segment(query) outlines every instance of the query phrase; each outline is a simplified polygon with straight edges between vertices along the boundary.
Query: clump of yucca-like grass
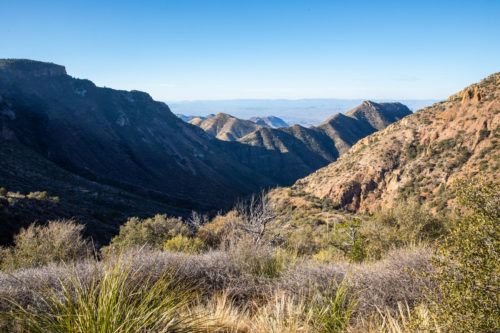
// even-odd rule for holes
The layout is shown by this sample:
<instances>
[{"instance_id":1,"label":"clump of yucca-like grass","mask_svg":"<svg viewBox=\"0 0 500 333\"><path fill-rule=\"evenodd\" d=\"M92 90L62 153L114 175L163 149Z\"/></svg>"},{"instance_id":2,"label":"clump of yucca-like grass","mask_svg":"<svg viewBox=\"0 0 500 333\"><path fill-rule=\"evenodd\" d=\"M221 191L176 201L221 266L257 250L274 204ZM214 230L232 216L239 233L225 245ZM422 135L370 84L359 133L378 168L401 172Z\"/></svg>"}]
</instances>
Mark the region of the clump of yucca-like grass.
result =
<instances>
[{"instance_id":1,"label":"clump of yucca-like grass","mask_svg":"<svg viewBox=\"0 0 500 333\"><path fill-rule=\"evenodd\" d=\"M201 302L195 307L190 308L189 312L204 318L206 333L300 333L341 332L346 331L350 323L354 307L356 302L349 296L349 290L344 282L339 285L335 286L336 290L328 295L323 294L319 291L314 295L293 295L283 290L278 290L263 303L252 303L242 306L232 300L230 294L226 293L216 294L206 302Z\"/></svg>"},{"instance_id":2,"label":"clump of yucca-like grass","mask_svg":"<svg viewBox=\"0 0 500 333\"><path fill-rule=\"evenodd\" d=\"M444 332L438 323L435 315L424 303L412 308L406 303L398 303L398 307L396 311L389 308L379 309L377 313L360 321L356 326L350 328L350 332L355 333L412 333L416 332L423 333L439 333Z\"/></svg>"},{"instance_id":3,"label":"clump of yucca-like grass","mask_svg":"<svg viewBox=\"0 0 500 333\"><path fill-rule=\"evenodd\" d=\"M30 332L46 332L61 333L65 332L80 333L108 333L143 332L200 332L202 318L183 316L181 312L185 310L194 295L192 288L176 280L172 272L164 272L158 277L152 277L141 280L133 275L138 271L123 261L119 260L101 269L95 269L89 281L85 281L77 274L70 274L69 280L60 280L60 288L52 288L36 292L37 302L43 305L35 309L31 307L25 307L13 300L7 300L11 305L11 309L1 314L12 323L11 331Z\"/></svg>"},{"instance_id":4,"label":"clump of yucca-like grass","mask_svg":"<svg viewBox=\"0 0 500 333\"><path fill-rule=\"evenodd\" d=\"M342 332L348 327L356 306L355 296L349 294L353 291L351 291L345 281L338 285L334 294L329 297L325 297L321 300L319 305L315 307L315 311L314 317L317 323L318 332Z\"/></svg>"}]
</instances>

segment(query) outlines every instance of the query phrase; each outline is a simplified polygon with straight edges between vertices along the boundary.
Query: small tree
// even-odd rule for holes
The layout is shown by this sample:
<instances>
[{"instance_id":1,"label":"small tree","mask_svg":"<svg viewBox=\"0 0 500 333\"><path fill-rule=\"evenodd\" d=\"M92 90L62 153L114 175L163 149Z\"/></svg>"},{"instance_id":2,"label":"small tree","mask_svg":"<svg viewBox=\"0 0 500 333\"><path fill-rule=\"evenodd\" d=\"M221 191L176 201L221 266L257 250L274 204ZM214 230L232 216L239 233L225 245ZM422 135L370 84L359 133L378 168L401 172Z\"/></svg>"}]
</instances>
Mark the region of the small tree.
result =
<instances>
[{"instance_id":1,"label":"small tree","mask_svg":"<svg viewBox=\"0 0 500 333\"><path fill-rule=\"evenodd\" d=\"M445 327L446 331L455 332L500 332L500 260L500 195L497 184L483 182L475 186L470 183L461 184L458 192L459 198L458 202L462 207L457 221L453 221L448 235L440 243L435 257L436 277L438 281L439 292L436 299L434 289L431 293L437 312L437 317Z\"/></svg>"}]
</instances>

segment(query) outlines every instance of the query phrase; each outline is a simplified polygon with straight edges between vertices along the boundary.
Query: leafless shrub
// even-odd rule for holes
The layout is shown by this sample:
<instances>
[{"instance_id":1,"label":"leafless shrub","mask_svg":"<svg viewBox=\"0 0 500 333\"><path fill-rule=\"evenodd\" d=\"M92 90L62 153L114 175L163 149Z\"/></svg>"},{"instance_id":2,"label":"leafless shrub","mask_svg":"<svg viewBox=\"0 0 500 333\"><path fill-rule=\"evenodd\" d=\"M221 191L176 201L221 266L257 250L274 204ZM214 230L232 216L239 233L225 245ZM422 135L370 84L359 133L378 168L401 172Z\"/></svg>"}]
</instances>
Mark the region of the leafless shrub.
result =
<instances>
[{"instance_id":1,"label":"leafless shrub","mask_svg":"<svg viewBox=\"0 0 500 333\"><path fill-rule=\"evenodd\" d=\"M394 309L398 309L398 303L405 303L411 306L415 305L423 301L423 294L426 288L431 288L432 282L429 277L429 273L432 271L431 258L432 257L431 250L426 248L410 248L408 249L401 249L390 252L385 259L377 262L354 265L351 272L347 276L350 285L362 295L358 307L358 311L362 313L372 312L376 309L383 309L387 308Z\"/></svg>"},{"instance_id":2,"label":"leafless shrub","mask_svg":"<svg viewBox=\"0 0 500 333\"><path fill-rule=\"evenodd\" d=\"M208 221L208 217L195 211L192 211L190 216L186 221L187 225L190 226L193 231L194 231L198 230L201 226L205 225Z\"/></svg>"},{"instance_id":3,"label":"leafless shrub","mask_svg":"<svg viewBox=\"0 0 500 333\"><path fill-rule=\"evenodd\" d=\"M254 195L253 194L249 200L239 202L236 206L236 210L243 222L240 226L241 229L253 239L255 243L260 243L266 231L269 224L274 221L277 215L275 211L274 204L263 191L259 196Z\"/></svg>"}]
</instances>

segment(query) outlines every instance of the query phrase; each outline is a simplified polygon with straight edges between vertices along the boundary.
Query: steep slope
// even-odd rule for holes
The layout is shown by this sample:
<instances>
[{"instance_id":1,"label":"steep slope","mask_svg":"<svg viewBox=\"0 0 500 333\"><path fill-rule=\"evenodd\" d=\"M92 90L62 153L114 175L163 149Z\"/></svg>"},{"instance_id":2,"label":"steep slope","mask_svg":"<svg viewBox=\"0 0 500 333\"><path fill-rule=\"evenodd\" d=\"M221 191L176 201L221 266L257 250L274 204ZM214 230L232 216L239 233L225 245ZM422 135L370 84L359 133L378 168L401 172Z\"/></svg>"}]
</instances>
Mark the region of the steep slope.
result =
<instances>
[{"instance_id":1,"label":"steep slope","mask_svg":"<svg viewBox=\"0 0 500 333\"><path fill-rule=\"evenodd\" d=\"M278 117L274 116L267 116L265 117L253 117L248 120L252 121L255 122L255 123L264 127L279 128L286 127L290 126L284 120Z\"/></svg>"},{"instance_id":2,"label":"steep slope","mask_svg":"<svg viewBox=\"0 0 500 333\"><path fill-rule=\"evenodd\" d=\"M154 101L147 93L136 91L123 91L96 87L91 81L72 78L66 74L64 66L27 60L0 60L0 140L19 143L71 173L148 198L153 198L171 206L193 209L219 209L230 204L238 197L276 183L257 170L252 170L235 159L226 143L213 139L197 127L187 124L170 112L166 104Z\"/></svg>"},{"instance_id":3,"label":"steep slope","mask_svg":"<svg viewBox=\"0 0 500 333\"><path fill-rule=\"evenodd\" d=\"M330 137L334 141L339 154L343 154L354 144L362 138L386 127L393 122L397 121L412 113L406 106L400 103L377 103L370 101L364 101L362 104L344 114L336 114L318 126L318 128Z\"/></svg>"},{"instance_id":4,"label":"steep slope","mask_svg":"<svg viewBox=\"0 0 500 333\"><path fill-rule=\"evenodd\" d=\"M296 182L291 191L322 199L327 198L339 206L354 211L373 211L379 207L389 207L399 198L416 196L425 201L432 207L440 210L447 205L453 194L447 190L453 182L459 179L475 179L480 177L498 181L500 165L500 152L499 148L500 134L500 73L496 73L452 96L447 100L433 105L403 119L372 135L361 140L337 161ZM371 126L379 124L378 119Z\"/></svg>"},{"instance_id":5,"label":"steep slope","mask_svg":"<svg viewBox=\"0 0 500 333\"><path fill-rule=\"evenodd\" d=\"M240 119L224 113L219 113L214 116L203 119L199 117L193 119L189 122L194 125L198 126L210 135L225 141L234 141L262 127L261 125L257 125L254 121ZM268 126L264 124L264 126Z\"/></svg>"},{"instance_id":6,"label":"steep slope","mask_svg":"<svg viewBox=\"0 0 500 333\"><path fill-rule=\"evenodd\" d=\"M296 179L304 176L337 158L335 148L328 137L316 129L308 129L298 125L291 126L293 127L279 129L265 128L260 129L249 134L237 141L245 144L240 147L241 152L238 156L238 159L253 168L260 166L270 177L279 179L281 183L289 183L290 179ZM246 149L259 148L264 149L256 154L247 150L243 147L249 147Z\"/></svg>"},{"instance_id":7,"label":"steep slope","mask_svg":"<svg viewBox=\"0 0 500 333\"><path fill-rule=\"evenodd\" d=\"M117 231L121 223L125 222L129 216L150 216L157 213L168 213L174 215L186 215L190 211L178 209L157 201L139 196L120 189L90 181L65 170L24 146L17 143L6 141L0 141L0 186L14 193L19 192L25 194L37 191L46 191L49 196L58 196L58 201L30 199L19 195L13 194L3 200L0 197L0 245L10 242L12 236L22 228L34 222L43 223L50 219L73 218L78 222L87 224L86 232L98 243L102 244L109 240Z\"/></svg>"}]
</instances>

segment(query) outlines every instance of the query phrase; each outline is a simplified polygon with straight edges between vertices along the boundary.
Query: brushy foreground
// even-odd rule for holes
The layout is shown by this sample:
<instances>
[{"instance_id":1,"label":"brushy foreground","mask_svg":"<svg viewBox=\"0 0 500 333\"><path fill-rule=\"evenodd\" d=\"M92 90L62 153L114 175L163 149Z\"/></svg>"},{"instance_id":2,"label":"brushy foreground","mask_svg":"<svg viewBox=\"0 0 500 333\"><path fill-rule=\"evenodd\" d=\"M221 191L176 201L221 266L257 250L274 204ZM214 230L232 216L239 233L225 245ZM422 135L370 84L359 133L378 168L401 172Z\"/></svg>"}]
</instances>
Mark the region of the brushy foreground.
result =
<instances>
[{"instance_id":1,"label":"brushy foreground","mask_svg":"<svg viewBox=\"0 0 500 333\"><path fill-rule=\"evenodd\" d=\"M4 329L11 331L54 332L197 332L334 332L361 325L365 319L378 314L381 310L396 314L402 304L416 305L422 301L423 289L429 287L429 281L423 277L431 268L430 262L431 252L426 248L393 251L386 259L374 263L356 264L321 264L307 260L285 263L284 268L277 274L270 276L263 271L248 270L248 262L230 252L218 251L192 255L139 249L101 261L84 261L73 264L53 264L38 268L17 270L11 273L0 273L0 302ZM265 260L266 254L256 250L259 260Z\"/></svg>"}]
</instances>

